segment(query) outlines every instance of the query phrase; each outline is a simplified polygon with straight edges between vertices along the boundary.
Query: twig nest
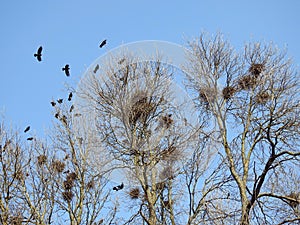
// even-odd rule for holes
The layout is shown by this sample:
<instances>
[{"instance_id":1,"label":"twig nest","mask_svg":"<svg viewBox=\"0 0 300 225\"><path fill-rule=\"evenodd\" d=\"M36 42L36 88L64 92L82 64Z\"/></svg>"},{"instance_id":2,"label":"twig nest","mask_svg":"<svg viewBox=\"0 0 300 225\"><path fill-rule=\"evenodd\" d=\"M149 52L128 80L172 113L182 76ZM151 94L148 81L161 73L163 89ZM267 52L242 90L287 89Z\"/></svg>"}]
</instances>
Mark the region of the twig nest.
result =
<instances>
[{"instance_id":1,"label":"twig nest","mask_svg":"<svg viewBox=\"0 0 300 225\"><path fill-rule=\"evenodd\" d=\"M255 63L254 63L250 66L249 71L250 73L256 77L260 75L264 69L264 65L263 64Z\"/></svg>"},{"instance_id":2,"label":"twig nest","mask_svg":"<svg viewBox=\"0 0 300 225\"><path fill-rule=\"evenodd\" d=\"M64 162L62 162L59 160L54 160L52 164L52 167L54 171L58 173L62 173L64 171L65 167L66 166Z\"/></svg>"},{"instance_id":3,"label":"twig nest","mask_svg":"<svg viewBox=\"0 0 300 225\"><path fill-rule=\"evenodd\" d=\"M43 155L39 155L37 158L38 164L40 166L44 165L47 161L47 156Z\"/></svg>"},{"instance_id":4,"label":"twig nest","mask_svg":"<svg viewBox=\"0 0 300 225\"><path fill-rule=\"evenodd\" d=\"M256 97L256 102L259 104L264 104L268 102L270 100L271 96L268 92L260 92Z\"/></svg>"},{"instance_id":5,"label":"twig nest","mask_svg":"<svg viewBox=\"0 0 300 225\"><path fill-rule=\"evenodd\" d=\"M129 191L129 195L131 199L138 199L140 196L140 192L139 188L133 188Z\"/></svg>"},{"instance_id":6,"label":"twig nest","mask_svg":"<svg viewBox=\"0 0 300 225\"><path fill-rule=\"evenodd\" d=\"M235 89L234 87L228 86L226 87L222 90L223 98L227 100L231 98L234 94L236 90Z\"/></svg>"},{"instance_id":7,"label":"twig nest","mask_svg":"<svg viewBox=\"0 0 300 225\"><path fill-rule=\"evenodd\" d=\"M70 202L74 196L73 192L69 190L62 193L63 198L65 201Z\"/></svg>"},{"instance_id":8,"label":"twig nest","mask_svg":"<svg viewBox=\"0 0 300 225\"><path fill-rule=\"evenodd\" d=\"M238 84L240 88L244 90L248 90L254 87L257 83L257 78L251 75L244 75L246 76L242 76L238 81Z\"/></svg>"}]
</instances>

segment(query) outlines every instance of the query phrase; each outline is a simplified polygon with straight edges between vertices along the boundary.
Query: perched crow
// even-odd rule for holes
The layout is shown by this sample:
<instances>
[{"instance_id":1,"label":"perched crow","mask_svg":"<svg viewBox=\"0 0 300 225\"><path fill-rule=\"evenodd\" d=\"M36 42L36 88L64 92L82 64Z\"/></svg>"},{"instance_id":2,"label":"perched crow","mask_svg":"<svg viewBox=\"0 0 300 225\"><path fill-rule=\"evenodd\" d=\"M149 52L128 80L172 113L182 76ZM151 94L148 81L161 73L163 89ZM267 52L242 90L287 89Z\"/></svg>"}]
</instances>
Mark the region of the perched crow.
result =
<instances>
[{"instance_id":1,"label":"perched crow","mask_svg":"<svg viewBox=\"0 0 300 225\"><path fill-rule=\"evenodd\" d=\"M63 99L58 99L57 101L60 105L63 101Z\"/></svg>"},{"instance_id":2,"label":"perched crow","mask_svg":"<svg viewBox=\"0 0 300 225\"><path fill-rule=\"evenodd\" d=\"M27 140L32 141L33 139L33 137L29 137L28 139L27 137Z\"/></svg>"},{"instance_id":3,"label":"perched crow","mask_svg":"<svg viewBox=\"0 0 300 225\"><path fill-rule=\"evenodd\" d=\"M58 120L59 116L59 113L56 113L55 115L55 119L56 117Z\"/></svg>"},{"instance_id":4,"label":"perched crow","mask_svg":"<svg viewBox=\"0 0 300 225\"><path fill-rule=\"evenodd\" d=\"M42 61L41 57L42 55L42 46L40 46L37 51L38 52L34 54L34 57L36 57L38 61Z\"/></svg>"},{"instance_id":5,"label":"perched crow","mask_svg":"<svg viewBox=\"0 0 300 225\"><path fill-rule=\"evenodd\" d=\"M73 111L74 107L74 105L71 105L69 112L71 113Z\"/></svg>"},{"instance_id":6,"label":"perched crow","mask_svg":"<svg viewBox=\"0 0 300 225\"><path fill-rule=\"evenodd\" d=\"M71 101L73 95L72 92L70 92L68 97L68 101Z\"/></svg>"},{"instance_id":7,"label":"perched crow","mask_svg":"<svg viewBox=\"0 0 300 225\"><path fill-rule=\"evenodd\" d=\"M54 107L56 104L54 101L51 101L51 105Z\"/></svg>"},{"instance_id":8,"label":"perched crow","mask_svg":"<svg viewBox=\"0 0 300 225\"><path fill-rule=\"evenodd\" d=\"M106 39L101 42L99 47L102 48L105 44L106 46L107 40Z\"/></svg>"},{"instance_id":9,"label":"perched crow","mask_svg":"<svg viewBox=\"0 0 300 225\"><path fill-rule=\"evenodd\" d=\"M98 63L95 67L93 72L96 73L97 72L99 68L99 64Z\"/></svg>"},{"instance_id":10,"label":"perched crow","mask_svg":"<svg viewBox=\"0 0 300 225\"><path fill-rule=\"evenodd\" d=\"M70 76L70 70L69 72L70 69L69 64L66 64L62 69L62 71L65 71L66 76Z\"/></svg>"},{"instance_id":11,"label":"perched crow","mask_svg":"<svg viewBox=\"0 0 300 225\"><path fill-rule=\"evenodd\" d=\"M30 126L29 126L25 128L24 133L28 132L30 130Z\"/></svg>"}]
</instances>

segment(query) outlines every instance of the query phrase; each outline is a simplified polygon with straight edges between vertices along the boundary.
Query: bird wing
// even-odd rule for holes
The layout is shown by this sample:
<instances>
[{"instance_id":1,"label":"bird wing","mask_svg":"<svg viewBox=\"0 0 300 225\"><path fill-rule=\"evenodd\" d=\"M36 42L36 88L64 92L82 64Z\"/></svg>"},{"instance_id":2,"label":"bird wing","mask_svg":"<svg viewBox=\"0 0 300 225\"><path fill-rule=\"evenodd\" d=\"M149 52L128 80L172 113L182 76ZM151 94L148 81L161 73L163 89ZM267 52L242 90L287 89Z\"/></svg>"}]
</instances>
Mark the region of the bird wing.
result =
<instances>
[{"instance_id":1,"label":"bird wing","mask_svg":"<svg viewBox=\"0 0 300 225\"><path fill-rule=\"evenodd\" d=\"M38 61L42 61L42 60L40 55L37 55L37 59Z\"/></svg>"},{"instance_id":2,"label":"bird wing","mask_svg":"<svg viewBox=\"0 0 300 225\"><path fill-rule=\"evenodd\" d=\"M43 49L41 45L38 49L37 53L40 54L42 53L42 49Z\"/></svg>"}]
</instances>

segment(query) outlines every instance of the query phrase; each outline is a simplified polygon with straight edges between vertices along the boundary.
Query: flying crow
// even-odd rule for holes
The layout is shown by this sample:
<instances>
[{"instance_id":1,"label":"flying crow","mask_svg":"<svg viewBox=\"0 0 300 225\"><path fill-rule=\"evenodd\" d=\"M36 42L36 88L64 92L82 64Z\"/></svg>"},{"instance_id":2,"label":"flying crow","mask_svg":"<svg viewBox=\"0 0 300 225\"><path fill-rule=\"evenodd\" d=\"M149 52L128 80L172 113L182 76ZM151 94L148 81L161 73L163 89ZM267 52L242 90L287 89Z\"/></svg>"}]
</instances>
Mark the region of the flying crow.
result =
<instances>
[{"instance_id":1,"label":"flying crow","mask_svg":"<svg viewBox=\"0 0 300 225\"><path fill-rule=\"evenodd\" d=\"M28 132L30 130L30 126L26 127L26 129L24 131L24 133Z\"/></svg>"},{"instance_id":2,"label":"flying crow","mask_svg":"<svg viewBox=\"0 0 300 225\"><path fill-rule=\"evenodd\" d=\"M37 51L38 52L34 54L34 57L36 57L38 61L42 61L41 57L42 55L42 46L40 46Z\"/></svg>"},{"instance_id":3,"label":"flying crow","mask_svg":"<svg viewBox=\"0 0 300 225\"><path fill-rule=\"evenodd\" d=\"M72 92L70 92L68 97L68 101L71 101L73 95Z\"/></svg>"},{"instance_id":4,"label":"flying crow","mask_svg":"<svg viewBox=\"0 0 300 225\"><path fill-rule=\"evenodd\" d=\"M99 64L98 63L95 67L93 72L96 73L97 72L99 68Z\"/></svg>"},{"instance_id":5,"label":"flying crow","mask_svg":"<svg viewBox=\"0 0 300 225\"><path fill-rule=\"evenodd\" d=\"M54 101L51 101L51 105L54 107L56 104Z\"/></svg>"},{"instance_id":6,"label":"flying crow","mask_svg":"<svg viewBox=\"0 0 300 225\"><path fill-rule=\"evenodd\" d=\"M58 99L57 101L60 105L63 101L63 99Z\"/></svg>"},{"instance_id":7,"label":"flying crow","mask_svg":"<svg viewBox=\"0 0 300 225\"><path fill-rule=\"evenodd\" d=\"M32 141L33 139L33 137L31 137L27 138L28 141Z\"/></svg>"},{"instance_id":8,"label":"flying crow","mask_svg":"<svg viewBox=\"0 0 300 225\"><path fill-rule=\"evenodd\" d=\"M106 46L107 40L106 39L101 42L99 47L102 48L105 44Z\"/></svg>"},{"instance_id":9,"label":"flying crow","mask_svg":"<svg viewBox=\"0 0 300 225\"><path fill-rule=\"evenodd\" d=\"M62 71L65 71L66 76L70 76L70 70L69 72L70 69L69 64L66 64L62 69Z\"/></svg>"},{"instance_id":10,"label":"flying crow","mask_svg":"<svg viewBox=\"0 0 300 225\"><path fill-rule=\"evenodd\" d=\"M124 185L122 181L121 185L120 185L113 187L113 190L118 191L124 188Z\"/></svg>"}]
</instances>

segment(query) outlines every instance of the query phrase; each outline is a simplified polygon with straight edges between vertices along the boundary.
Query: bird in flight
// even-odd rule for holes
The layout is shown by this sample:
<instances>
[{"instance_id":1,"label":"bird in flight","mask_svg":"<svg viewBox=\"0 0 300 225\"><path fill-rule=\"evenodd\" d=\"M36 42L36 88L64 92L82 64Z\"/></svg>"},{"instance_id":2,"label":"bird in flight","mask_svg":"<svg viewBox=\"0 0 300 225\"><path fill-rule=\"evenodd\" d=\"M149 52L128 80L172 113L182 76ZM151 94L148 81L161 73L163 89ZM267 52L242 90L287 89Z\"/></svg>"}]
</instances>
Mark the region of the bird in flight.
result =
<instances>
[{"instance_id":1,"label":"bird in flight","mask_svg":"<svg viewBox=\"0 0 300 225\"><path fill-rule=\"evenodd\" d=\"M96 73L97 72L99 68L99 64L98 63L95 67L93 72Z\"/></svg>"},{"instance_id":2,"label":"bird in flight","mask_svg":"<svg viewBox=\"0 0 300 225\"><path fill-rule=\"evenodd\" d=\"M36 57L38 61L42 61L41 57L42 55L42 46L40 46L37 51L38 52L34 54L34 57Z\"/></svg>"},{"instance_id":3,"label":"bird in flight","mask_svg":"<svg viewBox=\"0 0 300 225\"><path fill-rule=\"evenodd\" d=\"M30 126L27 126L24 131L24 133L28 132L30 130Z\"/></svg>"},{"instance_id":4,"label":"bird in flight","mask_svg":"<svg viewBox=\"0 0 300 225\"><path fill-rule=\"evenodd\" d=\"M51 101L51 105L54 107L56 104L54 101Z\"/></svg>"},{"instance_id":5,"label":"bird in flight","mask_svg":"<svg viewBox=\"0 0 300 225\"><path fill-rule=\"evenodd\" d=\"M120 185L113 187L113 190L118 191L124 188L124 186L123 181Z\"/></svg>"},{"instance_id":6,"label":"bird in flight","mask_svg":"<svg viewBox=\"0 0 300 225\"><path fill-rule=\"evenodd\" d=\"M57 101L60 105L63 101L63 99L58 99Z\"/></svg>"},{"instance_id":7,"label":"bird in flight","mask_svg":"<svg viewBox=\"0 0 300 225\"><path fill-rule=\"evenodd\" d=\"M99 47L102 48L105 44L106 46L107 40L106 39L101 42Z\"/></svg>"},{"instance_id":8,"label":"bird in flight","mask_svg":"<svg viewBox=\"0 0 300 225\"><path fill-rule=\"evenodd\" d=\"M66 76L70 76L70 70L69 72L70 69L69 64L66 64L62 69L62 71L65 71Z\"/></svg>"},{"instance_id":9,"label":"bird in flight","mask_svg":"<svg viewBox=\"0 0 300 225\"><path fill-rule=\"evenodd\" d=\"M68 97L68 101L71 101L73 95L72 92L70 92Z\"/></svg>"},{"instance_id":10,"label":"bird in flight","mask_svg":"<svg viewBox=\"0 0 300 225\"><path fill-rule=\"evenodd\" d=\"M71 113L73 111L74 107L74 105L71 105L69 112Z\"/></svg>"},{"instance_id":11,"label":"bird in flight","mask_svg":"<svg viewBox=\"0 0 300 225\"><path fill-rule=\"evenodd\" d=\"M33 137L31 137L27 138L28 141L32 141L33 139Z\"/></svg>"}]
</instances>

